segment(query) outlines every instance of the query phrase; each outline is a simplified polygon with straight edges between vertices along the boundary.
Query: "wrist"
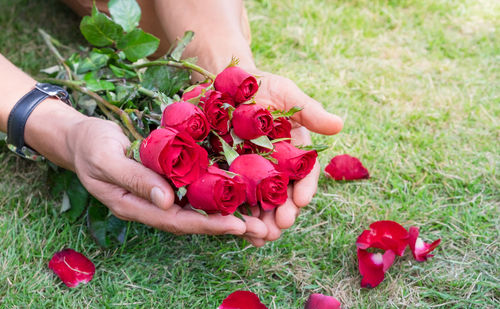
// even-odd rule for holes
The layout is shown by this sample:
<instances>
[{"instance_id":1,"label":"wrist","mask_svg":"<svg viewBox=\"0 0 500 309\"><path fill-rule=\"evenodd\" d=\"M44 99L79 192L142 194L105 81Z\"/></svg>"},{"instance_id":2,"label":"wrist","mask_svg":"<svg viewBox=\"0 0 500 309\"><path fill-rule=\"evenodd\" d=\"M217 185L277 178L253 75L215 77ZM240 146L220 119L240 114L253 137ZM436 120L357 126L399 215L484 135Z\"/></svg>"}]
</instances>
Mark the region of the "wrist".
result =
<instances>
[{"instance_id":1,"label":"wrist","mask_svg":"<svg viewBox=\"0 0 500 309\"><path fill-rule=\"evenodd\" d=\"M88 118L63 102L55 98L47 98L36 107L26 122L25 131L25 142L32 148L57 165L70 170L74 170L73 154L71 152L70 142L67 138L74 129L83 121Z\"/></svg>"}]
</instances>

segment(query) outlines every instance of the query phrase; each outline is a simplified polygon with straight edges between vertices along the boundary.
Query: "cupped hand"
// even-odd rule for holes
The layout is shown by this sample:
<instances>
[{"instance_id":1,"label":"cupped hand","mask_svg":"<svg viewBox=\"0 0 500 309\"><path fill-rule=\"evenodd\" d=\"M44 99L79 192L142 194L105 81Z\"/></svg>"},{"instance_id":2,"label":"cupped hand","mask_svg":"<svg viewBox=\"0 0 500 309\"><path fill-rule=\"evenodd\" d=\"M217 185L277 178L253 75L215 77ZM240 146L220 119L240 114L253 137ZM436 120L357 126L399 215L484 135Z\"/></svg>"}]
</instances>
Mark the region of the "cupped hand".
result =
<instances>
[{"instance_id":1,"label":"cupped hand","mask_svg":"<svg viewBox=\"0 0 500 309\"><path fill-rule=\"evenodd\" d=\"M299 107L303 109L291 117L292 125L292 145L306 145L311 144L310 131L321 134L330 135L339 133L343 126L343 121L339 116L328 113L321 104L308 96L299 89L293 81L284 77L260 71L248 71L257 77L260 83L255 99L257 104L277 110L289 110L293 107ZM249 241L256 246L262 246L267 241L275 240L280 237L282 229L286 229L292 226L302 207L309 204L317 189L317 185L320 173L320 166L317 159L315 165L310 173L304 178L289 185L287 202L271 211L259 211L259 216L267 226L268 232L265 238L247 237Z\"/></svg>"},{"instance_id":2,"label":"cupped hand","mask_svg":"<svg viewBox=\"0 0 500 309\"><path fill-rule=\"evenodd\" d=\"M217 214L203 215L190 209L184 209L174 203L174 191L163 177L126 156L126 150L130 143L128 139L123 133L120 127L113 122L96 118L86 118L71 130L67 137L68 147L73 157L73 163L74 169L82 183L90 193L108 207L114 215L121 219L131 221L137 221L161 230L177 234L223 234L246 235L250 237L263 238L268 233L266 225L258 218L245 216L245 222L233 216L224 216Z\"/></svg>"}]
</instances>

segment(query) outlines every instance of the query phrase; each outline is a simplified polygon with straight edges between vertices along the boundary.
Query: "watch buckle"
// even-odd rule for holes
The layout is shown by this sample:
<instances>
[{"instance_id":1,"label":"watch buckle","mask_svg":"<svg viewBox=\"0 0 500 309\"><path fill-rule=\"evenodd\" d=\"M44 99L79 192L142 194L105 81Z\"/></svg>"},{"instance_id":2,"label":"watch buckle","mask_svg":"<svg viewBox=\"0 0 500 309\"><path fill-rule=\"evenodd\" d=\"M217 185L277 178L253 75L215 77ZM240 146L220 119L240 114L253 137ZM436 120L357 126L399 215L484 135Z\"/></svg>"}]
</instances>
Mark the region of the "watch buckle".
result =
<instances>
[{"instance_id":1,"label":"watch buckle","mask_svg":"<svg viewBox=\"0 0 500 309\"><path fill-rule=\"evenodd\" d=\"M37 83L35 87L35 88L51 97L56 97L66 102L68 100L69 96L68 92L62 88L51 84L43 83Z\"/></svg>"}]
</instances>

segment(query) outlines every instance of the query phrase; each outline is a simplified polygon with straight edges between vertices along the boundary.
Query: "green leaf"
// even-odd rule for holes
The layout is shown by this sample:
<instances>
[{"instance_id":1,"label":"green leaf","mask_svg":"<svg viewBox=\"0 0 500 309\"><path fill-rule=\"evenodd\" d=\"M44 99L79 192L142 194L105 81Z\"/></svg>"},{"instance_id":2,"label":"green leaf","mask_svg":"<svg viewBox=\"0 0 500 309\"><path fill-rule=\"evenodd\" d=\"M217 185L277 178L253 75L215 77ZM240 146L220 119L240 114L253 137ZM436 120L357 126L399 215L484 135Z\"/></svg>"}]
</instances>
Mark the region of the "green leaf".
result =
<instances>
[{"instance_id":1,"label":"green leaf","mask_svg":"<svg viewBox=\"0 0 500 309\"><path fill-rule=\"evenodd\" d=\"M159 91L164 93L170 97L176 93L183 87L189 85L190 79L190 75L189 71L182 69L175 68L166 66L154 66L148 68L144 74L142 86L147 89L155 91Z\"/></svg>"},{"instance_id":2,"label":"green leaf","mask_svg":"<svg viewBox=\"0 0 500 309\"><path fill-rule=\"evenodd\" d=\"M271 112L272 115L276 118L284 117L288 117L288 118L292 116L303 109L304 108L296 106L287 111L277 110Z\"/></svg>"},{"instance_id":3,"label":"green leaf","mask_svg":"<svg viewBox=\"0 0 500 309\"><path fill-rule=\"evenodd\" d=\"M180 186L176 192L176 194L179 200L183 200L181 199L186 195L187 191L187 188L184 186L181 187Z\"/></svg>"},{"instance_id":4,"label":"green leaf","mask_svg":"<svg viewBox=\"0 0 500 309\"><path fill-rule=\"evenodd\" d=\"M267 136L266 137L265 135L258 138L250 140L253 144L269 149L273 149L274 148L273 145Z\"/></svg>"},{"instance_id":5,"label":"green leaf","mask_svg":"<svg viewBox=\"0 0 500 309\"><path fill-rule=\"evenodd\" d=\"M113 21L106 15L97 11L98 10L94 7L92 14L92 16L84 16L80 24L80 30L83 35L87 40L91 44L99 47L108 46L113 44L120 39L123 35L123 30L121 26Z\"/></svg>"},{"instance_id":6,"label":"green leaf","mask_svg":"<svg viewBox=\"0 0 500 309\"><path fill-rule=\"evenodd\" d=\"M110 245L106 234L107 230L107 217L109 210L99 202L95 199L92 199L91 203L87 211L87 225L92 236L99 246L106 248Z\"/></svg>"},{"instance_id":7,"label":"green leaf","mask_svg":"<svg viewBox=\"0 0 500 309\"><path fill-rule=\"evenodd\" d=\"M320 152L328 149L331 147L328 145L321 144L318 144L314 145L310 145L300 146L296 146L297 148L308 151L311 150L315 150L316 152Z\"/></svg>"},{"instance_id":8,"label":"green leaf","mask_svg":"<svg viewBox=\"0 0 500 309\"><path fill-rule=\"evenodd\" d=\"M222 144L223 152L224 155L228 164L229 165L233 164L232 163L239 155L223 138L217 135Z\"/></svg>"},{"instance_id":9,"label":"green leaf","mask_svg":"<svg viewBox=\"0 0 500 309\"><path fill-rule=\"evenodd\" d=\"M204 210L195 208L192 206L191 205L191 209L207 217L208 217L208 215Z\"/></svg>"},{"instance_id":10,"label":"green leaf","mask_svg":"<svg viewBox=\"0 0 500 309\"><path fill-rule=\"evenodd\" d=\"M233 213L234 216L240 219L244 222L246 222L246 221L242 214L237 210Z\"/></svg>"},{"instance_id":11,"label":"green leaf","mask_svg":"<svg viewBox=\"0 0 500 309\"><path fill-rule=\"evenodd\" d=\"M86 72L91 71L97 70L105 66L110 58L110 56L105 54L100 53L95 51L92 51L89 55L89 57L87 57L81 60L76 71L77 74L81 74Z\"/></svg>"},{"instance_id":12,"label":"green leaf","mask_svg":"<svg viewBox=\"0 0 500 309\"><path fill-rule=\"evenodd\" d=\"M114 84L111 82L103 80L98 79L95 71L93 71L86 74L83 79L85 82L85 86L90 90L96 92L96 91L107 90L114 90L115 88Z\"/></svg>"},{"instance_id":13,"label":"green leaf","mask_svg":"<svg viewBox=\"0 0 500 309\"><path fill-rule=\"evenodd\" d=\"M136 28L131 32L127 34L118 41L117 46L120 49L124 52L126 57L129 61L134 62L142 58L149 56L155 52L159 45L159 39L152 35L144 32L143 30Z\"/></svg>"},{"instance_id":14,"label":"green leaf","mask_svg":"<svg viewBox=\"0 0 500 309\"><path fill-rule=\"evenodd\" d=\"M71 208L67 211L65 213L71 221L74 221L80 217L85 210L88 204L89 196L90 196L86 189L83 186L79 180L76 174L69 172L73 175L69 181L68 186L66 190L71 206Z\"/></svg>"},{"instance_id":15,"label":"green leaf","mask_svg":"<svg viewBox=\"0 0 500 309\"><path fill-rule=\"evenodd\" d=\"M122 244L125 242L125 238L127 233L127 222L122 220L121 220L113 215L109 215L107 219L107 226L106 224L107 234L108 240L115 240Z\"/></svg>"},{"instance_id":16,"label":"green leaf","mask_svg":"<svg viewBox=\"0 0 500 309\"><path fill-rule=\"evenodd\" d=\"M86 95L81 95L83 96L79 96L77 104L78 107L81 108L83 113L91 117L94 113L97 105L97 102L92 98Z\"/></svg>"},{"instance_id":17,"label":"green leaf","mask_svg":"<svg viewBox=\"0 0 500 309\"><path fill-rule=\"evenodd\" d=\"M67 211L71 208L71 203L69 199L69 197L66 191L64 191L63 194L63 198L61 206L60 213L63 213Z\"/></svg>"},{"instance_id":18,"label":"green leaf","mask_svg":"<svg viewBox=\"0 0 500 309\"><path fill-rule=\"evenodd\" d=\"M109 10L112 17L113 21L120 25L126 32L130 32L139 25L141 15L141 11L140 7L135 0L110 0L108 4Z\"/></svg>"},{"instance_id":19,"label":"green leaf","mask_svg":"<svg viewBox=\"0 0 500 309\"><path fill-rule=\"evenodd\" d=\"M112 64L110 64L109 67L115 76L121 78L133 78L137 76L137 74L132 70L124 68L119 67Z\"/></svg>"},{"instance_id":20,"label":"green leaf","mask_svg":"<svg viewBox=\"0 0 500 309\"><path fill-rule=\"evenodd\" d=\"M233 144L234 146L236 145L243 144L244 142L244 140L242 139L234 133L234 129L231 129L230 134L233 140Z\"/></svg>"},{"instance_id":21,"label":"green leaf","mask_svg":"<svg viewBox=\"0 0 500 309\"><path fill-rule=\"evenodd\" d=\"M183 36L177 43L175 47L170 54L170 55L174 60L179 61L180 61L182 54L184 51L187 45L193 40L194 36L194 32L192 31L186 31Z\"/></svg>"}]
</instances>

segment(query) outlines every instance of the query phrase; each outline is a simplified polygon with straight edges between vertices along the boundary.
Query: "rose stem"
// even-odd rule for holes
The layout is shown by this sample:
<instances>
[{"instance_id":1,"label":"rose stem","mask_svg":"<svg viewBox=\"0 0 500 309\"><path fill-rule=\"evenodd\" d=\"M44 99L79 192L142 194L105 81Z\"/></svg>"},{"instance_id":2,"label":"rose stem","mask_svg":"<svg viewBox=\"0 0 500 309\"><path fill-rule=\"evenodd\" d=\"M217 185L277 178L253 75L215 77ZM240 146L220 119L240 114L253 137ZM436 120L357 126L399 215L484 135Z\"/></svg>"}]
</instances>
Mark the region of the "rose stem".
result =
<instances>
[{"instance_id":1,"label":"rose stem","mask_svg":"<svg viewBox=\"0 0 500 309\"><path fill-rule=\"evenodd\" d=\"M38 31L41 35L45 43L48 47L49 49L54 55L58 60L59 62L64 68L67 74L69 80L76 79L78 79L76 75L72 72L65 62L65 60L61 55L57 49L52 42L53 38L50 35L40 28L38 28Z\"/></svg>"},{"instance_id":2,"label":"rose stem","mask_svg":"<svg viewBox=\"0 0 500 309\"><path fill-rule=\"evenodd\" d=\"M184 60L178 61L180 62L168 60L154 60L156 61L152 61L144 63L132 65L133 68L138 69L146 67L157 66L163 66L163 65L175 67L180 68L185 68L197 72L210 79L214 81L216 76L208 71L194 64Z\"/></svg>"}]
</instances>

